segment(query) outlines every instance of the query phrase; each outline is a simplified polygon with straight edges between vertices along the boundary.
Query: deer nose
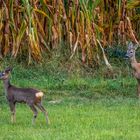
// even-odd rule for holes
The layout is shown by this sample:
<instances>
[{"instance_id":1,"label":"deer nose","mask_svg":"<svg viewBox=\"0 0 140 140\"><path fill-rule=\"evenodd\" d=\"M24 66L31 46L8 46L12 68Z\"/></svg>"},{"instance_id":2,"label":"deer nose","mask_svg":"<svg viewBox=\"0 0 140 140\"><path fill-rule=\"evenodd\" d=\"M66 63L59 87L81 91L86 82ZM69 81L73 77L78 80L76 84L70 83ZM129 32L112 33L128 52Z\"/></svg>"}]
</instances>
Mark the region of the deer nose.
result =
<instances>
[{"instance_id":1,"label":"deer nose","mask_svg":"<svg viewBox=\"0 0 140 140\"><path fill-rule=\"evenodd\" d=\"M125 56L125 59L128 59L129 57L127 53Z\"/></svg>"}]
</instances>

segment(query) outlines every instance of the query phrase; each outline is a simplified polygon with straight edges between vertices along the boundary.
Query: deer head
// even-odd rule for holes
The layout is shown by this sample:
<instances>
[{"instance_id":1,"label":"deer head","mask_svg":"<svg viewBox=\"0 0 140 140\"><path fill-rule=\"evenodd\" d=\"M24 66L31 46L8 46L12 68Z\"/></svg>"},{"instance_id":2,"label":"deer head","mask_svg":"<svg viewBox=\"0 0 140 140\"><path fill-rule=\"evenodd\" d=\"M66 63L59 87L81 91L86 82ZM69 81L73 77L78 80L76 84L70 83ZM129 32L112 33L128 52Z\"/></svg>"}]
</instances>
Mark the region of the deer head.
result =
<instances>
[{"instance_id":1,"label":"deer head","mask_svg":"<svg viewBox=\"0 0 140 140\"><path fill-rule=\"evenodd\" d=\"M135 52L138 47L138 44L134 45L131 41L128 45L128 47L127 52L125 56L127 57L125 58L130 58L135 57Z\"/></svg>"},{"instance_id":2,"label":"deer head","mask_svg":"<svg viewBox=\"0 0 140 140\"><path fill-rule=\"evenodd\" d=\"M8 68L10 67L6 68L3 72L0 73L0 79L3 80L7 79L8 78L10 73L12 70L12 68Z\"/></svg>"}]
</instances>

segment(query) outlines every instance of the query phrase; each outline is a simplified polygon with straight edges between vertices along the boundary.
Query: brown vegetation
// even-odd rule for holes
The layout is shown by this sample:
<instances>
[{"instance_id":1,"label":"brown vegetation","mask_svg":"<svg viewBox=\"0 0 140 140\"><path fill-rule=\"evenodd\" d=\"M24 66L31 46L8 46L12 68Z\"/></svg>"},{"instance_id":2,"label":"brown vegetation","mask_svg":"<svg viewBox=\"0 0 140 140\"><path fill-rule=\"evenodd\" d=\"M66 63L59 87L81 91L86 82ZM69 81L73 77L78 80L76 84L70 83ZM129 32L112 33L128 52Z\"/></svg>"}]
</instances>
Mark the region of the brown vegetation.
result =
<instances>
[{"instance_id":1,"label":"brown vegetation","mask_svg":"<svg viewBox=\"0 0 140 140\"><path fill-rule=\"evenodd\" d=\"M28 63L31 63L33 61L40 62L42 58L42 52L49 53L53 50L58 47L61 42L65 42L67 44L65 49L69 49L71 53L67 55L71 58L78 52L79 55L83 63L94 64L98 64L101 58L106 59L106 57L102 56L100 52L104 55L103 49L104 47L111 46L115 44L125 44L127 40L131 40L134 42L138 43L138 37L140 28L139 20L139 15L136 11L135 7L140 5L139 1L131 2L127 4L127 0L103 0L105 1L97 0L35 0L1 0L0 3L0 58L10 54L14 59L24 54L28 59Z\"/></svg>"}]
</instances>

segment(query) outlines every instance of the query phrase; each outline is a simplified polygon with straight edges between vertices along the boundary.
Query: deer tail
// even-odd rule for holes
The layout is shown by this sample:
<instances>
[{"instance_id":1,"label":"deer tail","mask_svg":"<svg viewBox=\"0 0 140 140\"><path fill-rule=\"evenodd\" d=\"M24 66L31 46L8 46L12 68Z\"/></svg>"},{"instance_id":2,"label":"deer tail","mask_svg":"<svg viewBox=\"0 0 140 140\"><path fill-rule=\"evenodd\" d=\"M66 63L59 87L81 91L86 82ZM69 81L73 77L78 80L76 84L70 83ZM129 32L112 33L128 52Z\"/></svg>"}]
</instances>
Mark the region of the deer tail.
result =
<instances>
[{"instance_id":1,"label":"deer tail","mask_svg":"<svg viewBox=\"0 0 140 140\"><path fill-rule=\"evenodd\" d=\"M34 95L38 98L44 97L43 96L43 92L38 92Z\"/></svg>"}]
</instances>

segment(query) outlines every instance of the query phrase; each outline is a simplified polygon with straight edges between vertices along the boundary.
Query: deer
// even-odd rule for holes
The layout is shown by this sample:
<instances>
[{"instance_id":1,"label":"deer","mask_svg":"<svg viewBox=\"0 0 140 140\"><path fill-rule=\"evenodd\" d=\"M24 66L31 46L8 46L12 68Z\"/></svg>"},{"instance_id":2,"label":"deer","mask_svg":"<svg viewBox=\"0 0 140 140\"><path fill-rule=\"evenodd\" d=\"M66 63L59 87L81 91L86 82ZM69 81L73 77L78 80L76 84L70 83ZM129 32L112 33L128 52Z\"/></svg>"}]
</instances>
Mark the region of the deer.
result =
<instances>
[{"instance_id":1,"label":"deer","mask_svg":"<svg viewBox=\"0 0 140 140\"><path fill-rule=\"evenodd\" d=\"M137 94L140 99L140 63L138 63L135 56L136 50L138 48L138 44L136 44L134 45L131 41L128 45L127 54L126 52L126 57L130 59L131 66L133 71L133 74L136 79L138 84L137 89Z\"/></svg>"},{"instance_id":2,"label":"deer","mask_svg":"<svg viewBox=\"0 0 140 140\"><path fill-rule=\"evenodd\" d=\"M15 86L10 83L10 74L12 70L13 69L9 67L0 73L0 78L3 82L6 95L7 101L8 101L11 113L11 122L14 123L15 123L16 119L15 115L16 111L16 106L15 108L16 103L26 103L30 108L33 112L34 113L32 121L32 124L35 124L35 121L37 117L38 113L38 112L37 108L41 110L45 115L47 124L50 124L49 117L48 118L48 113L44 107L43 108L42 102L42 98L44 94L39 90L32 88L20 88Z\"/></svg>"}]
</instances>

